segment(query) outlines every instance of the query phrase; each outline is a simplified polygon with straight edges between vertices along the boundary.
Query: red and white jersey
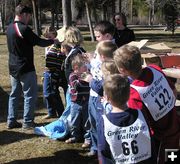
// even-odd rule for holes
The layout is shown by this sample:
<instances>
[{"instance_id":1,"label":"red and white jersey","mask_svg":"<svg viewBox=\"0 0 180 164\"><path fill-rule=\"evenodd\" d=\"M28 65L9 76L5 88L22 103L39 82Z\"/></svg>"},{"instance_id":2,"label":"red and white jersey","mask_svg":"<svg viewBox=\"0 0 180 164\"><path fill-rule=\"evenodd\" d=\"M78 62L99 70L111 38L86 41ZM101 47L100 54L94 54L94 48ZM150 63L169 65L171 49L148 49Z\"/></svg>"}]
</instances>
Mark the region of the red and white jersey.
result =
<instances>
[{"instance_id":1,"label":"red and white jersey","mask_svg":"<svg viewBox=\"0 0 180 164\"><path fill-rule=\"evenodd\" d=\"M109 144L111 152L116 164L121 163L131 164L146 160L147 159L151 157L151 144L149 128L141 111L138 111L138 116L135 122L132 124L128 126L123 127L117 126L111 123L108 119L106 115L103 115L104 125L104 135L108 144Z\"/></svg>"},{"instance_id":2,"label":"red and white jersey","mask_svg":"<svg viewBox=\"0 0 180 164\"><path fill-rule=\"evenodd\" d=\"M160 72L155 69L148 67L152 72L153 74L153 80L151 84L147 86L138 86L131 84L131 87L135 89L136 89L139 94L141 99L146 106L155 121L156 121L160 119L166 115L170 110L172 110L175 104L176 99L173 92L168 83L164 75Z\"/></svg>"}]
</instances>

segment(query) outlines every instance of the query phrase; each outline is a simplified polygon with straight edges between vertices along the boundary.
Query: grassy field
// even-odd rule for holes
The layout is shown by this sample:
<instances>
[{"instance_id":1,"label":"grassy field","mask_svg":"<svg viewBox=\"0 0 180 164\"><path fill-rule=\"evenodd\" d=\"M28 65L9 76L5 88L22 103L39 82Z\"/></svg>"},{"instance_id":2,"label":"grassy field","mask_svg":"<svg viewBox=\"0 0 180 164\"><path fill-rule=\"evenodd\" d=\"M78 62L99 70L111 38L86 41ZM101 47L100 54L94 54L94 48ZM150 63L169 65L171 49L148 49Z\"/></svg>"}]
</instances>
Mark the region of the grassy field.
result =
<instances>
[{"instance_id":1,"label":"grassy field","mask_svg":"<svg viewBox=\"0 0 180 164\"><path fill-rule=\"evenodd\" d=\"M22 131L22 129L18 129L8 130L6 128L7 106L8 102L8 95L10 91L10 81L8 71L8 55L6 42L6 38L4 35L0 35L0 164L19 164L23 163L36 164L36 163L41 164L79 164L96 164L97 160L86 157L87 150L83 150L81 147L81 143L67 145L62 141L54 141L49 139L45 137L40 137L33 134L33 131ZM148 44L151 44L163 42L170 47L171 47L173 52L180 52L180 30L176 31L173 37L170 32L166 32L161 29L135 29L136 39L138 40L145 39L149 39ZM41 77L43 72L44 58L44 48L35 47L35 64L37 72L39 90L38 94L38 98L36 114L35 121L40 125L45 125L49 122L41 118L48 113L44 107L43 101L42 88ZM84 46L87 51L91 51L95 49L95 44L89 41L85 41ZM19 120L22 121L23 101L20 102L19 109L20 113L19 116ZM83 34L87 36L87 32ZM53 119L48 121L50 122L54 120Z\"/></svg>"}]
</instances>

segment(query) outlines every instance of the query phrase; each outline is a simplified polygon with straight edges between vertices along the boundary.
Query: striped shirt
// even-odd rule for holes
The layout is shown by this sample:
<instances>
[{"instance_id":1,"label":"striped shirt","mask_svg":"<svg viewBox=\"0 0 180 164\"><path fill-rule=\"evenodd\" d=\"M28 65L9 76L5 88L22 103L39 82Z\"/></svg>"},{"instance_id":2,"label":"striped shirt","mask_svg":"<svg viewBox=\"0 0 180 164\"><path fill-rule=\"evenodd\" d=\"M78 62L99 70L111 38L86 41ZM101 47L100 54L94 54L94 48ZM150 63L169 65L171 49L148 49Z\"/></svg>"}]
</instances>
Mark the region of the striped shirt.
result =
<instances>
[{"instance_id":1,"label":"striped shirt","mask_svg":"<svg viewBox=\"0 0 180 164\"><path fill-rule=\"evenodd\" d=\"M70 93L71 97L71 101L74 102L88 101L89 99L89 92L90 90L89 83L80 79L80 76L76 73L72 72L69 77Z\"/></svg>"},{"instance_id":2,"label":"striped shirt","mask_svg":"<svg viewBox=\"0 0 180 164\"><path fill-rule=\"evenodd\" d=\"M63 64L66 57L65 55L61 53L60 46L61 45L54 44L46 48L45 56L46 58L45 57L46 61L45 66L50 72L54 73L55 77L56 75L58 79L59 76L62 76L62 74L64 74Z\"/></svg>"}]
</instances>

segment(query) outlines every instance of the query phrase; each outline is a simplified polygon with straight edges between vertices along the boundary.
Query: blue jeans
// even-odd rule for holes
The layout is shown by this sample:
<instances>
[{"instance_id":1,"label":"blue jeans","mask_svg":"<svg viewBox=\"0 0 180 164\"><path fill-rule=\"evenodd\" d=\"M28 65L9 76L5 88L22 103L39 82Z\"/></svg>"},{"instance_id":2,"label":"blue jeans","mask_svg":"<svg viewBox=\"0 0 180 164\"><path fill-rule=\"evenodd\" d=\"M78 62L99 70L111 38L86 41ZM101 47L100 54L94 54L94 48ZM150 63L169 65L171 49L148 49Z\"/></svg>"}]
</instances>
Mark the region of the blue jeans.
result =
<instances>
[{"instance_id":1,"label":"blue jeans","mask_svg":"<svg viewBox=\"0 0 180 164\"><path fill-rule=\"evenodd\" d=\"M17 112L19 105L19 100L22 93L23 91L24 101L24 106L23 123L26 124L31 124L34 120L34 113L37 97L37 80L36 73L34 70L33 72L29 72L19 76L18 78L13 78L15 77L10 76L11 84L11 92L9 96L8 114L8 118L7 119L9 124L13 123L17 118Z\"/></svg>"},{"instance_id":2,"label":"blue jeans","mask_svg":"<svg viewBox=\"0 0 180 164\"><path fill-rule=\"evenodd\" d=\"M89 115L90 127L91 125L90 130L91 143L91 147L90 149L94 151L97 151L97 136L96 121L97 120L96 116L97 118L96 113L96 105L97 97L90 96L89 98L89 102L88 109Z\"/></svg>"},{"instance_id":3,"label":"blue jeans","mask_svg":"<svg viewBox=\"0 0 180 164\"><path fill-rule=\"evenodd\" d=\"M82 137L83 136L85 140L90 140L89 133L89 126L87 126L88 124L87 125L88 119L88 101L83 101L82 99L82 101L78 103L74 102L71 102L71 107L70 111L71 119L71 126L70 124L71 130L70 129L71 133L71 136L77 138L75 139L80 140Z\"/></svg>"},{"instance_id":4,"label":"blue jeans","mask_svg":"<svg viewBox=\"0 0 180 164\"><path fill-rule=\"evenodd\" d=\"M70 90L70 86L68 84L68 88L66 94L66 108L69 108L71 105L71 99Z\"/></svg>"},{"instance_id":5,"label":"blue jeans","mask_svg":"<svg viewBox=\"0 0 180 164\"><path fill-rule=\"evenodd\" d=\"M98 122L98 118L102 115L103 111L103 108L100 101L99 97L90 96L89 98L89 102L88 109L89 115L90 127L91 125L90 130L91 142L92 142L91 146L91 150L96 151L97 151L97 134Z\"/></svg>"},{"instance_id":6,"label":"blue jeans","mask_svg":"<svg viewBox=\"0 0 180 164\"><path fill-rule=\"evenodd\" d=\"M59 118L62 114L64 110L64 106L61 98L59 92L59 86L57 81L53 81L52 78L52 73L47 71L48 72L44 72L44 77L43 88L43 92L46 104L47 110L48 110L48 114L49 116L53 116L58 115Z\"/></svg>"}]
</instances>

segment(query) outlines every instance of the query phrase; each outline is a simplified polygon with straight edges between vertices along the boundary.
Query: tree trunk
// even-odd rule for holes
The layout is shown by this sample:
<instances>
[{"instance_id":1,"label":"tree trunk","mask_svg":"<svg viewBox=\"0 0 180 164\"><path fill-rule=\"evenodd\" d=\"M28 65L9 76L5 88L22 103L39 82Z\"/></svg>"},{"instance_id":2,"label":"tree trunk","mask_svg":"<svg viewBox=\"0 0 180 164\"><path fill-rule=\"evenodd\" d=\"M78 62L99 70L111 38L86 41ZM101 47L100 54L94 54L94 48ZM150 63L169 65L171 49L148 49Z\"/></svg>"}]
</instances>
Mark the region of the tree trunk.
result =
<instances>
[{"instance_id":1,"label":"tree trunk","mask_svg":"<svg viewBox=\"0 0 180 164\"><path fill-rule=\"evenodd\" d=\"M121 12L122 2L122 0L119 0L119 12Z\"/></svg>"},{"instance_id":2,"label":"tree trunk","mask_svg":"<svg viewBox=\"0 0 180 164\"><path fill-rule=\"evenodd\" d=\"M154 7L154 2L153 0L152 11L151 24L152 26L154 23L154 11L155 13L154 9L155 5Z\"/></svg>"},{"instance_id":3,"label":"tree trunk","mask_svg":"<svg viewBox=\"0 0 180 164\"><path fill-rule=\"evenodd\" d=\"M55 21L54 16L55 15L53 10L52 12L51 10L51 27L54 27L55 22L54 24Z\"/></svg>"},{"instance_id":4,"label":"tree trunk","mask_svg":"<svg viewBox=\"0 0 180 164\"><path fill-rule=\"evenodd\" d=\"M70 11L71 7L71 0L62 0L62 4L63 16L63 26L66 27L73 25L72 24L72 20L71 9Z\"/></svg>"},{"instance_id":5,"label":"tree trunk","mask_svg":"<svg viewBox=\"0 0 180 164\"><path fill-rule=\"evenodd\" d=\"M42 34L42 30L41 17L41 2L42 1L38 0L38 15L39 25L38 23L39 31L40 36Z\"/></svg>"},{"instance_id":6,"label":"tree trunk","mask_svg":"<svg viewBox=\"0 0 180 164\"><path fill-rule=\"evenodd\" d=\"M113 16L111 16L116 12L116 4L115 0L112 0L112 15L110 14L110 19L112 23L113 21Z\"/></svg>"},{"instance_id":7,"label":"tree trunk","mask_svg":"<svg viewBox=\"0 0 180 164\"><path fill-rule=\"evenodd\" d=\"M88 22L90 31L91 38L91 42L92 40L94 43L95 39L94 32L93 30L91 18L90 14L90 10L87 2L85 2L86 10Z\"/></svg>"},{"instance_id":8,"label":"tree trunk","mask_svg":"<svg viewBox=\"0 0 180 164\"><path fill-rule=\"evenodd\" d=\"M32 2L33 10L34 20L34 24L35 32L38 36L39 35L39 31L38 28L39 30L38 25L38 21L37 8L35 1L35 0L30 1Z\"/></svg>"},{"instance_id":9,"label":"tree trunk","mask_svg":"<svg viewBox=\"0 0 180 164\"><path fill-rule=\"evenodd\" d=\"M133 21L133 0L131 0L130 7L130 20L132 24Z\"/></svg>"},{"instance_id":10,"label":"tree trunk","mask_svg":"<svg viewBox=\"0 0 180 164\"><path fill-rule=\"evenodd\" d=\"M1 28L0 26L2 32L5 32L5 9L6 11L5 6L5 2L2 2L1 7L1 13L0 14L1 18L0 16L1 22L1 26L0 24Z\"/></svg>"},{"instance_id":11,"label":"tree trunk","mask_svg":"<svg viewBox=\"0 0 180 164\"><path fill-rule=\"evenodd\" d=\"M55 25L55 8L56 4L55 6L55 0L51 0L51 27L54 27Z\"/></svg>"},{"instance_id":12,"label":"tree trunk","mask_svg":"<svg viewBox=\"0 0 180 164\"><path fill-rule=\"evenodd\" d=\"M77 10L75 6L76 5L76 1L74 0L72 0L71 3L71 7L72 17L72 21L75 22L76 22L77 16L78 11Z\"/></svg>"},{"instance_id":13,"label":"tree trunk","mask_svg":"<svg viewBox=\"0 0 180 164\"><path fill-rule=\"evenodd\" d=\"M102 20L106 20L107 9L106 5L103 5L102 10Z\"/></svg>"},{"instance_id":14,"label":"tree trunk","mask_svg":"<svg viewBox=\"0 0 180 164\"><path fill-rule=\"evenodd\" d=\"M92 11L93 9L93 15L95 23L95 25L98 21L98 18L96 8L96 4L94 0L93 2L93 6Z\"/></svg>"},{"instance_id":15,"label":"tree trunk","mask_svg":"<svg viewBox=\"0 0 180 164\"><path fill-rule=\"evenodd\" d=\"M56 22L56 29L60 29L59 28L58 15L57 10L56 8L55 18Z\"/></svg>"},{"instance_id":16,"label":"tree trunk","mask_svg":"<svg viewBox=\"0 0 180 164\"><path fill-rule=\"evenodd\" d=\"M149 10L149 25L152 26L153 24L153 9L151 7Z\"/></svg>"}]
</instances>

